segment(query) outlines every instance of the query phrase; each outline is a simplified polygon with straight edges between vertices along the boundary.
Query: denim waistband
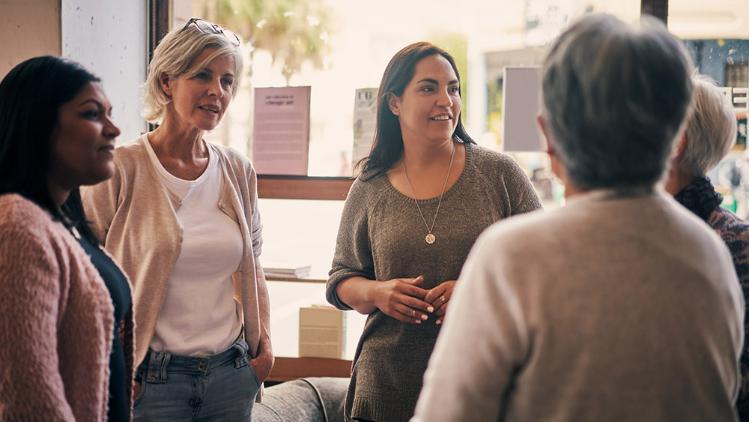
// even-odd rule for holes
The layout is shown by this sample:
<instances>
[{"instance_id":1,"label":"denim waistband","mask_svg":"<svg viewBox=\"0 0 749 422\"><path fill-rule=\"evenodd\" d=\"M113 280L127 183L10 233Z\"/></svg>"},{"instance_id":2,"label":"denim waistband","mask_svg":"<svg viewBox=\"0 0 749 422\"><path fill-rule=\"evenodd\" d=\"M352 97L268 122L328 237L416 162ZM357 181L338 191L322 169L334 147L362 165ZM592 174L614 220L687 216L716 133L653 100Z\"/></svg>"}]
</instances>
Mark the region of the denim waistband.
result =
<instances>
[{"instance_id":1,"label":"denim waistband","mask_svg":"<svg viewBox=\"0 0 749 422\"><path fill-rule=\"evenodd\" d=\"M249 347L245 340L240 338L228 349L220 353L205 357L194 357L177 355L166 352L155 351L149 348L145 358L139 369L137 378L145 377L146 381L152 383L165 383L168 378L168 370L173 370L178 368L182 370L201 372L205 373L211 369L228 364L233 362L237 368L248 364L248 354Z\"/></svg>"}]
</instances>

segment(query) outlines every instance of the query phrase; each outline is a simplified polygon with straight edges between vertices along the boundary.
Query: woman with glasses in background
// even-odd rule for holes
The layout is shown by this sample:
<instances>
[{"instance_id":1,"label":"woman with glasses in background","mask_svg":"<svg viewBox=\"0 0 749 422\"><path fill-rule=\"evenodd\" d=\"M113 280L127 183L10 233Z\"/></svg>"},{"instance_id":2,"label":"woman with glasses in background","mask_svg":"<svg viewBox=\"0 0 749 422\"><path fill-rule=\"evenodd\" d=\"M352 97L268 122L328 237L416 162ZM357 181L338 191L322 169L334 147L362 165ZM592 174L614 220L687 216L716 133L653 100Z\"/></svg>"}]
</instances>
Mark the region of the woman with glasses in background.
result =
<instances>
[{"instance_id":1,"label":"woman with glasses in background","mask_svg":"<svg viewBox=\"0 0 749 422\"><path fill-rule=\"evenodd\" d=\"M257 207L256 174L250 162L238 152L206 142L203 135L218 125L237 89L242 66L238 36L214 24L193 18L182 28L168 33L153 53L145 88L146 119L159 127L115 151L116 174L109 182L84 191L84 203L94 229L108 251L116 257L132 280L137 321L135 360L139 365L136 375L135 420L248 420L257 394L273 365L269 328L269 300L259 257L261 250L261 222Z\"/></svg>"}]
</instances>

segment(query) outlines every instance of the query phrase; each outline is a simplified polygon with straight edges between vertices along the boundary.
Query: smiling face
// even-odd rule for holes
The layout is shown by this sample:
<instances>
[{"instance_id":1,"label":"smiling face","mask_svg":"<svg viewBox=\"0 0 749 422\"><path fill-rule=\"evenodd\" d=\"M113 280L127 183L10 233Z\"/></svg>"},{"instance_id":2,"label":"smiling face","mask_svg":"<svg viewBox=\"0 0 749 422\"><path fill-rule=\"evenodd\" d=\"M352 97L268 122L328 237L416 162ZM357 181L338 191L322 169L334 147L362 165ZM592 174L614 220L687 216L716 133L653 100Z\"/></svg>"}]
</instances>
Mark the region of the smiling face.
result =
<instances>
[{"instance_id":1,"label":"smiling face","mask_svg":"<svg viewBox=\"0 0 749 422\"><path fill-rule=\"evenodd\" d=\"M48 177L49 181L59 187L70 190L82 185L96 184L114 175L113 154L115 139L121 132L111 119L111 106L99 83L93 82L85 85L75 97L61 106L58 111L58 122L52 133L50 167Z\"/></svg>"},{"instance_id":2,"label":"smiling face","mask_svg":"<svg viewBox=\"0 0 749 422\"><path fill-rule=\"evenodd\" d=\"M163 91L173 100L167 107L167 117L172 118L181 124L202 130L212 130L218 125L232 98L236 66L234 58L230 55L219 55L202 68L192 69L186 73L172 78L164 77L161 82ZM203 63L215 50L210 48L205 50L195 59L195 63Z\"/></svg>"},{"instance_id":3,"label":"smiling face","mask_svg":"<svg viewBox=\"0 0 749 422\"><path fill-rule=\"evenodd\" d=\"M458 79L449 61L440 55L436 54L424 58L416 64L413 77L406 86L401 96L391 95L389 102L390 109L399 119L401 131L404 141L408 139L425 139L431 142L440 142L451 138L455 130L461 112L461 102Z\"/></svg>"}]
</instances>

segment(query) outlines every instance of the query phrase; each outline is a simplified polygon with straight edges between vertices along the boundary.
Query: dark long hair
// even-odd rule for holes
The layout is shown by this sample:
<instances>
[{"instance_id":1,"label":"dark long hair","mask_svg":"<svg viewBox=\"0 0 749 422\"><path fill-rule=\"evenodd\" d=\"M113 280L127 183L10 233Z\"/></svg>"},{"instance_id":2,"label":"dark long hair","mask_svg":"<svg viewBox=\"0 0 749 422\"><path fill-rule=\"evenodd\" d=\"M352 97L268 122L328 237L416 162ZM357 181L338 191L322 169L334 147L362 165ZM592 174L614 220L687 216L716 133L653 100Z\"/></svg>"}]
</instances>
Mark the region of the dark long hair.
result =
<instances>
[{"instance_id":1,"label":"dark long hair","mask_svg":"<svg viewBox=\"0 0 749 422\"><path fill-rule=\"evenodd\" d=\"M446 51L428 42L418 42L406 46L395 54L386 67L378 90L376 126L373 144L369 156L359 161L356 167L362 169L363 178L368 179L385 172L400 158L403 152L403 141L399 121L389 108L389 99L391 95L401 96L405 88L413 77L417 63L428 56L437 55L444 57L450 64L460 83L460 75L453 57ZM475 143L467 133L462 123L462 118L458 115L458 122L452 137L464 143Z\"/></svg>"},{"instance_id":2,"label":"dark long hair","mask_svg":"<svg viewBox=\"0 0 749 422\"><path fill-rule=\"evenodd\" d=\"M76 227L89 241L97 242L86 221L78 189L74 189L63 206L58 208L50 196L47 179L52 155L52 134L58 123L58 114L61 106L75 97L88 83L101 81L77 62L53 56L42 56L29 59L15 66L0 83L0 194L16 193L37 204L68 227Z\"/></svg>"}]
</instances>

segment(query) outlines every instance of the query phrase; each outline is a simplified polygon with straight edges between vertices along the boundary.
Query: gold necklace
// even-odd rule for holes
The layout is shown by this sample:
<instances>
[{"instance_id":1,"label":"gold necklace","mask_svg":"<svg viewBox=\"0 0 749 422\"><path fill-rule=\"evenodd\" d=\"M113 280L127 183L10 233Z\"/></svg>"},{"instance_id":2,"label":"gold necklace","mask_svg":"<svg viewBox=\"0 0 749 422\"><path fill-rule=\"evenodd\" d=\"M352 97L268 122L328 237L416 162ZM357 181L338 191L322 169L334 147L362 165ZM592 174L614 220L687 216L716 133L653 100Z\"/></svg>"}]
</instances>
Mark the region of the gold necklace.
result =
<instances>
[{"instance_id":1,"label":"gold necklace","mask_svg":"<svg viewBox=\"0 0 749 422\"><path fill-rule=\"evenodd\" d=\"M427 234L425 237L425 242L429 245L435 244L436 237L433 233L433 231L440 208L450 174L456 148L454 144L453 145L450 161L441 192L438 203L431 225L431 227L427 222L416 198L417 196L413 185L408 175L405 156L403 162L404 172L409 185L414 195L414 203L415 203L420 216L427 230Z\"/></svg>"}]
</instances>

